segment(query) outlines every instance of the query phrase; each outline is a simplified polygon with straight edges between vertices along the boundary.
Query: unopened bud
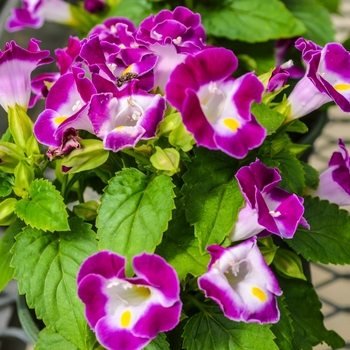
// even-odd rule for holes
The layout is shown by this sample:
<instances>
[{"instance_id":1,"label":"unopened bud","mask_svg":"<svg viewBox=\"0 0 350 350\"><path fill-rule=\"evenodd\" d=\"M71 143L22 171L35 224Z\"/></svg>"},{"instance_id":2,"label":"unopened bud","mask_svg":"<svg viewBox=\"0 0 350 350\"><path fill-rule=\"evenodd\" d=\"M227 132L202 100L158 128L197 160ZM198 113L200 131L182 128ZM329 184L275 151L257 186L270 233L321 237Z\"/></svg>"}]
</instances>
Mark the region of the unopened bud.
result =
<instances>
[{"instance_id":1,"label":"unopened bud","mask_svg":"<svg viewBox=\"0 0 350 350\"><path fill-rule=\"evenodd\" d=\"M156 146L156 151L150 158L150 160L152 164L155 168L159 170L163 170L167 175L171 176L177 172L179 171L179 166L180 156L179 152L172 148L168 148L162 149L160 147Z\"/></svg>"},{"instance_id":2,"label":"unopened bud","mask_svg":"<svg viewBox=\"0 0 350 350\"><path fill-rule=\"evenodd\" d=\"M273 261L273 265L275 266L279 273L286 277L298 278L300 279L307 280L303 272L302 264L300 259L297 254L290 250L279 248L276 253L275 257Z\"/></svg>"},{"instance_id":3,"label":"unopened bud","mask_svg":"<svg viewBox=\"0 0 350 350\"><path fill-rule=\"evenodd\" d=\"M84 203L81 203L73 207L73 211L76 216L84 220L85 221L91 221L96 219L97 215L97 210L99 206L98 202L95 201L95 200L91 200Z\"/></svg>"},{"instance_id":4,"label":"unopened bud","mask_svg":"<svg viewBox=\"0 0 350 350\"><path fill-rule=\"evenodd\" d=\"M14 198L8 198L6 199L0 203L0 226L7 226L11 224L17 216L14 213L14 209L15 203L18 201Z\"/></svg>"},{"instance_id":5,"label":"unopened bud","mask_svg":"<svg viewBox=\"0 0 350 350\"><path fill-rule=\"evenodd\" d=\"M29 187L31 183L34 179L35 177L33 168L31 168L25 160L21 160L16 167L14 171L15 178L14 185L13 189L16 195L23 198L28 198L29 194Z\"/></svg>"},{"instance_id":6,"label":"unopened bud","mask_svg":"<svg viewBox=\"0 0 350 350\"><path fill-rule=\"evenodd\" d=\"M20 147L15 144L8 142L0 142L0 170L7 173L14 173L14 170L18 164L20 160L24 158L25 156Z\"/></svg>"}]
</instances>

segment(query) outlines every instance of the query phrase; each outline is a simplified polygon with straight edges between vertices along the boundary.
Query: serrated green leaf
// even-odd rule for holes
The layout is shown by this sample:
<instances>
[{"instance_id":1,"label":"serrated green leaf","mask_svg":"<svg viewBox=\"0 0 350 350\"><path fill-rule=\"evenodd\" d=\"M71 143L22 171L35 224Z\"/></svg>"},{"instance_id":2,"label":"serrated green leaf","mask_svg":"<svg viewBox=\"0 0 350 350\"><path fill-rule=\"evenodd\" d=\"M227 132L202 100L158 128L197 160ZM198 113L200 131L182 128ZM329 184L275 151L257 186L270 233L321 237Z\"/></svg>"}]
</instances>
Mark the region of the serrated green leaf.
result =
<instances>
[{"instance_id":1,"label":"serrated green leaf","mask_svg":"<svg viewBox=\"0 0 350 350\"><path fill-rule=\"evenodd\" d=\"M11 262L15 269L14 278L18 279L19 292L26 295L26 299L29 307L34 308L39 319L43 319L46 326L51 328L68 341L74 344L78 349L87 349L86 343L86 321L84 315L84 306L77 295L76 277L80 266L87 257L97 252L96 234L91 230L91 226L84 223L79 219L74 218L69 221L71 231L57 232L51 233L29 227L25 228L16 238L16 243L13 248L13 258Z\"/></svg>"},{"instance_id":2,"label":"serrated green leaf","mask_svg":"<svg viewBox=\"0 0 350 350\"><path fill-rule=\"evenodd\" d=\"M275 342L279 349L288 350L293 350L297 349L294 338L294 329L292 325L292 320L290 316L290 312L288 310L284 301L285 297L283 295L277 298L278 308L280 312L280 319L277 323L272 325L271 330L276 337Z\"/></svg>"},{"instance_id":3,"label":"serrated green leaf","mask_svg":"<svg viewBox=\"0 0 350 350\"><path fill-rule=\"evenodd\" d=\"M244 200L238 185L237 181L234 176L237 170L238 161L218 151L210 151L204 148L199 148L195 151L196 156L188 166L188 171L184 176L185 185L182 191L185 198L186 218L195 228L195 236L198 237L200 250L204 253L206 246L214 244L220 244L231 231L237 218L239 209L243 206Z\"/></svg>"},{"instance_id":4,"label":"serrated green leaf","mask_svg":"<svg viewBox=\"0 0 350 350\"><path fill-rule=\"evenodd\" d=\"M252 106L251 111L257 119L260 125L264 127L267 131L267 135L270 135L275 132L278 128L283 122L285 118L282 114L276 111L272 110L267 106L263 104L261 104L253 103Z\"/></svg>"},{"instance_id":5,"label":"serrated green leaf","mask_svg":"<svg viewBox=\"0 0 350 350\"><path fill-rule=\"evenodd\" d=\"M59 349L68 350L78 350L78 349L75 345L68 341L64 338L58 333L57 333L51 329L47 328L44 328L39 334L39 340L36 342L35 346L35 350L55 350Z\"/></svg>"},{"instance_id":6,"label":"serrated green leaf","mask_svg":"<svg viewBox=\"0 0 350 350\"><path fill-rule=\"evenodd\" d=\"M273 340L274 336L270 329L270 325L261 325L250 323L234 322L225 317L219 307L215 306L206 306L205 312L201 312L190 318L185 326L183 335L184 341L184 348L188 350L211 350L215 349L226 350L267 350L276 350L278 349Z\"/></svg>"},{"instance_id":7,"label":"serrated green leaf","mask_svg":"<svg viewBox=\"0 0 350 350\"><path fill-rule=\"evenodd\" d=\"M175 211L173 213L173 217L169 224L169 228L165 233L161 244L156 249L156 253L162 256L168 263L174 267L179 277L180 281L189 273L196 277L206 272L208 263L210 259L209 254L203 255L200 252L198 244L198 240L194 235L194 231L193 229L186 220L182 203L177 203Z\"/></svg>"},{"instance_id":8,"label":"serrated green leaf","mask_svg":"<svg viewBox=\"0 0 350 350\"><path fill-rule=\"evenodd\" d=\"M286 6L296 18L300 20L304 24L307 29L306 33L303 34L303 37L313 41L319 45L323 46L329 42L334 41L334 37L335 31L328 11L316 0L301 1L297 0L282 0ZM317 16L314 14L317 13Z\"/></svg>"},{"instance_id":9,"label":"serrated green leaf","mask_svg":"<svg viewBox=\"0 0 350 350\"><path fill-rule=\"evenodd\" d=\"M292 154L288 151L282 151L275 155L273 159L279 163L278 167L280 171L282 177L282 181L278 185L290 192L294 193L301 196L303 192L305 185L305 177L302 166L299 160Z\"/></svg>"},{"instance_id":10,"label":"serrated green leaf","mask_svg":"<svg viewBox=\"0 0 350 350\"><path fill-rule=\"evenodd\" d=\"M12 279L14 270L10 265L12 257L11 249L15 242L14 238L22 229L25 225L20 219L16 219L8 228L2 237L0 243L0 291L2 291L10 280Z\"/></svg>"},{"instance_id":11,"label":"serrated green leaf","mask_svg":"<svg viewBox=\"0 0 350 350\"><path fill-rule=\"evenodd\" d=\"M131 265L132 257L143 252L153 253L157 245L161 242L163 233L167 228L168 222L171 218L171 212L174 207L174 201L173 184L171 178L165 175L153 176L149 177L137 170L132 168L128 168L116 174L105 189L105 193L102 197L97 219L98 234L101 249L108 249L127 257L127 274L131 273Z\"/></svg>"},{"instance_id":12,"label":"serrated green leaf","mask_svg":"<svg viewBox=\"0 0 350 350\"><path fill-rule=\"evenodd\" d=\"M310 188L315 190L318 188L319 180L319 172L307 163L303 162L301 162L301 164L303 168L305 176L305 185Z\"/></svg>"},{"instance_id":13,"label":"serrated green leaf","mask_svg":"<svg viewBox=\"0 0 350 350\"><path fill-rule=\"evenodd\" d=\"M60 231L69 230L68 219L67 221L68 216L62 196L60 194L50 182L44 179L37 179L30 183L29 192L30 199L22 199L17 202L15 206L15 212L21 220L22 219L29 226L46 231Z\"/></svg>"},{"instance_id":14,"label":"serrated green leaf","mask_svg":"<svg viewBox=\"0 0 350 350\"><path fill-rule=\"evenodd\" d=\"M296 252L302 255L305 259L326 264L330 263L337 264L350 264L350 217L348 212L340 209L336 204L332 204L325 200L321 201L318 198L306 197L304 204L305 210L304 217L310 225L310 231L300 225L292 240L286 240L289 246Z\"/></svg>"},{"instance_id":15,"label":"serrated green leaf","mask_svg":"<svg viewBox=\"0 0 350 350\"><path fill-rule=\"evenodd\" d=\"M239 40L247 42L261 42L273 39L286 38L298 36L304 33L306 29L302 22L295 18L280 1L276 0L263 1L255 0L233 0L225 2L222 6L207 6L199 5L195 8L195 12L199 12L202 18L202 22L206 29L207 34L221 37L225 37L232 40Z\"/></svg>"},{"instance_id":16,"label":"serrated green leaf","mask_svg":"<svg viewBox=\"0 0 350 350\"><path fill-rule=\"evenodd\" d=\"M150 342L144 349L145 350L170 350L170 346L166 339L166 335L163 333L158 333L157 337Z\"/></svg>"},{"instance_id":17,"label":"serrated green leaf","mask_svg":"<svg viewBox=\"0 0 350 350\"><path fill-rule=\"evenodd\" d=\"M343 339L333 331L328 331L323 324L323 315L320 310L322 305L311 283L301 280L279 278L279 284L283 291L287 308L293 321L294 333L294 340L296 345L295 349L312 350L313 347L324 341L333 348L343 348L345 344Z\"/></svg>"}]
</instances>

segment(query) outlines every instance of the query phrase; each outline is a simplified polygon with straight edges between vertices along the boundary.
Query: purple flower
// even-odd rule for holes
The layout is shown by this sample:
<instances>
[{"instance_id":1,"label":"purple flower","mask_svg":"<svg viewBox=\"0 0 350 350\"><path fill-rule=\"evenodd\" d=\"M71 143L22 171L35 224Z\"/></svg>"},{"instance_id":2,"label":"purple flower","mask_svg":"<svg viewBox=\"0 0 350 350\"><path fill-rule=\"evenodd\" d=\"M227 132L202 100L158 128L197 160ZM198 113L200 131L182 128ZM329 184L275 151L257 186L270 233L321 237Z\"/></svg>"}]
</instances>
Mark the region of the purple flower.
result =
<instances>
[{"instance_id":1,"label":"purple flower","mask_svg":"<svg viewBox=\"0 0 350 350\"><path fill-rule=\"evenodd\" d=\"M268 168L258 160L248 166L244 166L237 172L236 176L241 190L246 202L244 207L240 210L238 219L229 237L231 241L236 241L246 239L266 230L283 238L292 238L299 223L308 228L309 226L303 217L304 209L303 205L304 199L294 194L292 194L280 188L276 187L281 180L281 176L276 168Z\"/></svg>"},{"instance_id":2,"label":"purple flower","mask_svg":"<svg viewBox=\"0 0 350 350\"><path fill-rule=\"evenodd\" d=\"M282 65L275 68L272 72L266 88L267 92L272 92L280 90L286 83L290 74L287 69L293 66L293 62L292 61L288 61Z\"/></svg>"},{"instance_id":3,"label":"purple flower","mask_svg":"<svg viewBox=\"0 0 350 350\"><path fill-rule=\"evenodd\" d=\"M188 131L194 135L197 145L220 150L236 158L244 158L250 150L261 145L266 135L266 130L260 126L250 111L250 107L253 101L260 102L264 86L253 73L246 74L235 80L229 76L237 69L237 58L231 51L223 48L208 48L193 56L187 56L185 62L176 67L170 78L166 91L167 100L181 113L183 121Z\"/></svg>"},{"instance_id":4,"label":"purple flower","mask_svg":"<svg viewBox=\"0 0 350 350\"><path fill-rule=\"evenodd\" d=\"M68 23L72 23L72 17L68 3L62 0L22 0L23 8L17 9L13 9L11 16L7 19L6 28L9 31L16 31L21 30L27 27L40 28L43 24L45 20L53 22L68 24Z\"/></svg>"},{"instance_id":5,"label":"purple flower","mask_svg":"<svg viewBox=\"0 0 350 350\"><path fill-rule=\"evenodd\" d=\"M311 190L307 193L313 196L317 196L321 199L325 199L340 206L350 205L350 161L349 154L342 140L340 138L338 142L339 147L339 151L334 152L328 164L328 168L320 174L320 180L318 188L315 192Z\"/></svg>"},{"instance_id":6,"label":"purple flower","mask_svg":"<svg viewBox=\"0 0 350 350\"><path fill-rule=\"evenodd\" d=\"M152 95L145 92L143 90L137 89L136 84L131 84L121 91L117 97L110 93L102 93L93 96L88 114L93 126L94 132L99 138L103 139L105 149L116 152L123 148L130 147L134 147L140 139L149 139L155 137L158 124L162 121L166 106L165 100L160 94Z\"/></svg>"},{"instance_id":7,"label":"purple flower","mask_svg":"<svg viewBox=\"0 0 350 350\"><path fill-rule=\"evenodd\" d=\"M301 38L296 41L296 48L302 51L302 56L307 65L307 73L298 83L288 98L291 108L289 119L294 119L305 115L318 108L324 104L333 100L343 111L350 112L350 54L340 43L329 43L323 48L310 41Z\"/></svg>"},{"instance_id":8,"label":"purple flower","mask_svg":"<svg viewBox=\"0 0 350 350\"><path fill-rule=\"evenodd\" d=\"M160 256L144 253L133 258L133 268L137 276L130 278L125 277L125 258L108 251L101 251L90 257L82 264L77 279L79 296L86 306L85 313L88 323L95 333L100 344L108 349L122 350L131 350L142 349L160 332L168 331L172 329L178 324L182 305L179 296L179 281L174 269Z\"/></svg>"},{"instance_id":9,"label":"purple flower","mask_svg":"<svg viewBox=\"0 0 350 350\"><path fill-rule=\"evenodd\" d=\"M252 322L256 322L260 324L278 322L280 314L277 305L276 295L281 295L282 292L274 275L267 265L257 245L256 236L246 241L233 247L225 248L218 245L209 246L207 249L211 255L208 271L198 279L199 288L204 290L206 297L213 299L219 305L226 317L235 321Z\"/></svg>"},{"instance_id":10,"label":"purple flower","mask_svg":"<svg viewBox=\"0 0 350 350\"><path fill-rule=\"evenodd\" d=\"M105 0L84 0L84 8L87 12L92 13L97 13L102 11L106 8L106 4Z\"/></svg>"},{"instance_id":11,"label":"purple flower","mask_svg":"<svg viewBox=\"0 0 350 350\"><path fill-rule=\"evenodd\" d=\"M17 104L26 110L29 103L31 91L31 74L38 66L49 63L53 61L48 50L40 50L39 45L40 42L34 39L31 39L27 50L19 46L13 41L6 44L5 51L0 51L0 75L1 79L0 88L0 105L7 111L8 107L13 107Z\"/></svg>"},{"instance_id":12,"label":"purple flower","mask_svg":"<svg viewBox=\"0 0 350 350\"><path fill-rule=\"evenodd\" d=\"M196 14L184 7L178 6L173 11L165 10L160 11L156 16L152 15L142 21L136 34L136 37L139 43L144 45L158 56L158 61L154 70L155 78L155 86L164 91L170 75L174 68L185 60L186 55L191 55L200 51L204 48L205 38L205 32L204 28L201 24L200 14Z\"/></svg>"}]
</instances>

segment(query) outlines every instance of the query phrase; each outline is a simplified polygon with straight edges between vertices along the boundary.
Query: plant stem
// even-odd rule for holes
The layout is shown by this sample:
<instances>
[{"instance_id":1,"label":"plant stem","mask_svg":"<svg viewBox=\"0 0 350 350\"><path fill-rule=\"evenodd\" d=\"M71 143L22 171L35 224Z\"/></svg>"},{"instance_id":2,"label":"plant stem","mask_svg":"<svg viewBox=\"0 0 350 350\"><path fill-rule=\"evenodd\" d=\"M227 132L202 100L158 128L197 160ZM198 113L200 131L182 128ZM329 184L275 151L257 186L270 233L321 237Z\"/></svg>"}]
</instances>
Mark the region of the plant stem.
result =
<instances>
[{"instance_id":1,"label":"plant stem","mask_svg":"<svg viewBox=\"0 0 350 350\"><path fill-rule=\"evenodd\" d=\"M149 160L149 158L144 157L138 154L132 150L130 149L125 149L127 148L120 150L122 152L131 156L137 160L138 160L146 164L151 164Z\"/></svg>"},{"instance_id":2,"label":"plant stem","mask_svg":"<svg viewBox=\"0 0 350 350\"><path fill-rule=\"evenodd\" d=\"M189 301L196 307L201 311L204 313L208 313L207 312L203 303L196 299L193 295L189 294L185 294L183 297Z\"/></svg>"}]
</instances>

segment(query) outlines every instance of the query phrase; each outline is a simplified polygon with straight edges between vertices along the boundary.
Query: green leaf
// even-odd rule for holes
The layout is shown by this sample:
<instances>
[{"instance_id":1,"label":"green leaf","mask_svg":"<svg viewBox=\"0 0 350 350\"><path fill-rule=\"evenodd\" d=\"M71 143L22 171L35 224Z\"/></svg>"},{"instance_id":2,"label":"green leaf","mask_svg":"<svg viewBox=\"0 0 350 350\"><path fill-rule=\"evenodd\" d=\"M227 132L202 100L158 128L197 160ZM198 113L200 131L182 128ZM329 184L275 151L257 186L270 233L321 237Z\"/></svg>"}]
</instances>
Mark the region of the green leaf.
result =
<instances>
[{"instance_id":1,"label":"green leaf","mask_svg":"<svg viewBox=\"0 0 350 350\"><path fill-rule=\"evenodd\" d=\"M91 226L84 223L79 219L74 218L69 221L71 232L47 232L29 227L25 228L16 238L17 242L14 246L12 264L15 268L14 278L18 279L19 292L26 295L28 306L35 309L38 318L43 320L46 326L57 332L68 341L72 343L79 349L87 349L86 342L86 321L84 315L84 306L77 295L76 277L81 264L88 257L97 252L96 234L91 230Z\"/></svg>"},{"instance_id":2,"label":"green leaf","mask_svg":"<svg viewBox=\"0 0 350 350\"><path fill-rule=\"evenodd\" d=\"M188 166L188 171L184 176L185 185L182 191L185 197L186 215L187 219L195 228L195 235L199 240L200 251L204 253L206 246L214 244L220 244L231 231L237 218L239 209L243 206L244 200L234 175L236 174L238 162L237 160L217 151L210 151L204 148L198 148L195 152L196 156Z\"/></svg>"},{"instance_id":3,"label":"green leaf","mask_svg":"<svg viewBox=\"0 0 350 350\"><path fill-rule=\"evenodd\" d=\"M78 350L78 348L72 343L68 341L64 338L58 333L57 333L51 329L47 328L44 328L39 334L39 340L36 342L35 347L36 350L55 350L59 349L70 350Z\"/></svg>"},{"instance_id":4,"label":"green leaf","mask_svg":"<svg viewBox=\"0 0 350 350\"><path fill-rule=\"evenodd\" d=\"M186 220L183 207L182 203L176 203L176 208L173 213L173 217L169 224L169 228L165 233L161 244L156 249L156 253L162 256L168 263L174 267L179 277L180 281L189 273L196 277L206 272L208 263L210 259L209 254L203 255L200 252L198 244L198 240L194 235L194 231L193 229Z\"/></svg>"},{"instance_id":5,"label":"green leaf","mask_svg":"<svg viewBox=\"0 0 350 350\"><path fill-rule=\"evenodd\" d=\"M307 125L302 122L298 119L296 119L289 123L286 128L286 131L291 132L301 133L303 134L307 132L308 130L308 129Z\"/></svg>"},{"instance_id":6,"label":"green leaf","mask_svg":"<svg viewBox=\"0 0 350 350\"><path fill-rule=\"evenodd\" d=\"M1 177L0 178L0 197L5 197L11 194L12 190L12 186L11 185L5 178Z\"/></svg>"},{"instance_id":7,"label":"green leaf","mask_svg":"<svg viewBox=\"0 0 350 350\"><path fill-rule=\"evenodd\" d=\"M298 279L287 279L279 278L279 284L283 291L287 308L293 321L294 333L294 340L296 345L295 349L312 350L313 347L324 341L333 348L343 348L345 344L343 339L333 331L328 331L323 324L323 315L320 310L322 305L311 283Z\"/></svg>"},{"instance_id":8,"label":"green leaf","mask_svg":"<svg viewBox=\"0 0 350 350\"><path fill-rule=\"evenodd\" d=\"M329 12L338 13L339 13L340 0L318 0L320 4L322 4Z\"/></svg>"},{"instance_id":9,"label":"green leaf","mask_svg":"<svg viewBox=\"0 0 350 350\"><path fill-rule=\"evenodd\" d=\"M310 188L315 190L318 188L319 182L319 172L307 163L303 162L301 162L305 176L305 185Z\"/></svg>"},{"instance_id":10,"label":"green leaf","mask_svg":"<svg viewBox=\"0 0 350 350\"><path fill-rule=\"evenodd\" d=\"M321 201L318 198L306 197L304 204L305 210L304 217L310 225L310 231L300 225L292 240L286 240L289 246L295 251L303 256L307 260L311 260L317 262L339 264L350 264L350 217L348 212L340 209L336 204L332 204L325 200Z\"/></svg>"},{"instance_id":11,"label":"green leaf","mask_svg":"<svg viewBox=\"0 0 350 350\"><path fill-rule=\"evenodd\" d=\"M275 132L278 128L283 122L285 118L281 113L275 111L270 109L267 105L263 104L261 104L253 103L251 110L251 111L257 119L260 125L264 127L267 131L267 135L270 135Z\"/></svg>"},{"instance_id":12,"label":"green leaf","mask_svg":"<svg viewBox=\"0 0 350 350\"><path fill-rule=\"evenodd\" d=\"M282 0L286 6L292 13L292 14L304 24L307 29L306 33L302 35L306 39L312 40L319 45L323 46L329 42L334 41L334 37L335 31L329 13L318 1L314 0L303 1L297 0ZM314 15L317 13L317 16Z\"/></svg>"},{"instance_id":13,"label":"green leaf","mask_svg":"<svg viewBox=\"0 0 350 350\"><path fill-rule=\"evenodd\" d=\"M215 306L207 306L203 311L190 318L185 326L183 335L184 341L184 348L188 350L196 350L200 349L205 350L219 349L222 350L244 350L276 350L278 349L273 340L274 336L270 330L268 325L261 325L250 323L234 322L225 317L219 307Z\"/></svg>"},{"instance_id":14,"label":"green leaf","mask_svg":"<svg viewBox=\"0 0 350 350\"><path fill-rule=\"evenodd\" d=\"M247 42L263 42L271 39L288 38L300 35L304 33L306 29L302 22L295 18L280 1L276 0L263 1L257 0L231 0L225 2L224 5L207 7L203 5L199 5L195 8L195 12L199 12L202 18L202 22L206 29L207 34L221 37L225 37L232 40L239 40Z\"/></svg>"},{"instance_id":15,"label":"green leaf","mask_svg":"<svg viewBox=\"0 0 350 350\"><path fill-rule=\"evenodd\" d=\"M294 329L292 324L292 320L290 316L290 312L288 310L284 301L285 297L283 295L277 298L278 308L280 312L280 319L277 323L272 325L271 330L276 337L275 342L278 346L279 349L288 350L293 350L297 349L294 338Z\"/></svg>"},{"instance_id":16,"label":"green leaf","mask_svg":"<svg viewBox=\"0 0 350 350\"><path fill-rule=\"evenodd\" d=\"M116 174L105 189L105 193L102 197L97 219L98 234L101 249L108 249L127 257L127 273L132 273L130 268L132 257L143 252L153 253L157 245L161 242L163 233L167 228L168 222L171 218L171 212L174 207L174 196L172 179L166 175L152 176L149 177L137 170L132 168L128 168Z\"/></svg>"},{"instance_id":17,"label":"green leaf","mask_svg":"<svg viewBox=\"0 0 350 350\"><path fill-rule=\"evenodd\" d=\"M278 167L280 171L282 177L282 181L278 185L290 192L294 193L298 195L302 195L305 185L305 177L302 166L299 160L292 154L288 151L282 151L275 155L273 159L279 163Z\"/></svg>"},{"instance_id":18,"label":"green leaf","mask_svg":"<svg viewBox=\"0 0 350 350\"><path fill-rule=\"evenodd\" d=\"M170 350L170 346L166 339L166 335L163 333L158 333L157 337L150 342L144 349L145 350Z\"/></svg>"},{"instance_id":19,"label":"green leaf","mask_svg":"<svg viewBox=\"0 0 350 350\"><path fill-rule=\"evenodd\" d=\"M69 230L66 208L62 198L60 194L50 182L44 179L37 179L30 183L29 192L30 199L22 199L17 202L15 206L15 212L26 224L38 229L46 231L60 231Z\"/></svg>"},{"instance_id":20,"label":"green leaf","mask_svg":"<svg viewBox=\"0 0 350 350\"><path fill-rule=\"evenodd\" d=\"M14 238L22 229L25 225L20 219L16 219L8 228L2 237L0 243L0 290L1 292L12 278L14 270L10 265L12 257L11 249L15 242Z\"/></svg>"}]
</instances>

